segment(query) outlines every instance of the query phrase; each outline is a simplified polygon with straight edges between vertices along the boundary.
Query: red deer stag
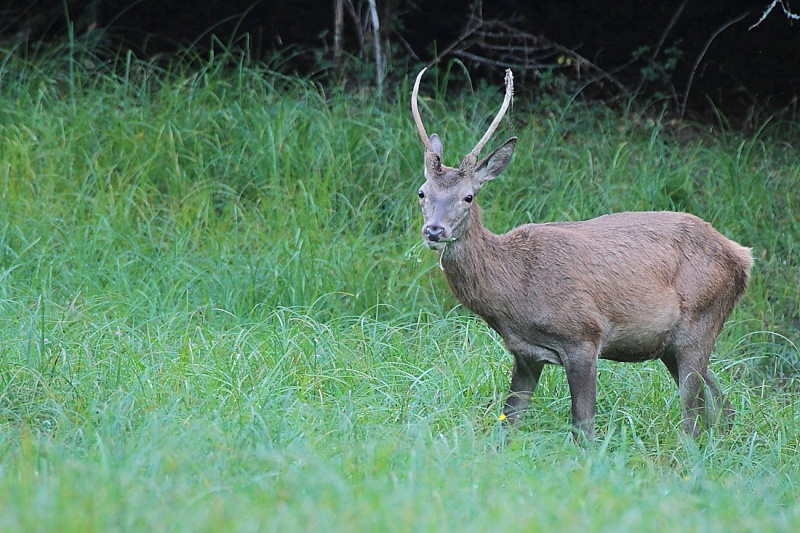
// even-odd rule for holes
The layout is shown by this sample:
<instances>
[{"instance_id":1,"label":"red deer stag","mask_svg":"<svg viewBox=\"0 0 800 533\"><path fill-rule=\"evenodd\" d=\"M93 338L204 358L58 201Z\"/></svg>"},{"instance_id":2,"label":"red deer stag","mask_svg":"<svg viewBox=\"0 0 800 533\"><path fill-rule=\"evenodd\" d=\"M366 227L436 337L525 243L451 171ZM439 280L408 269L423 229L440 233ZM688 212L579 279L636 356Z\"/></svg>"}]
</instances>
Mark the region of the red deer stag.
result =
<instances>
[{"instance_id":1,"label":"red deer stag","mask_svg":"<svg viewBox=\"0 0 800 533\"><path fill-rule=\"evenodd\" d=\"M752 260L750 250L724 237L709 224L691 214L671 212L627 212L605 215L588 221L525 224L499 236L483 227L476 199L481 187L503 171L515 150L516 138L511 138L483 159L478 160L479 153L499 124L512 98L513 82L510 70L506 74L506 95L499 112L486 133L456 169L442 165L443 144L437 134L428 137L419 114L417 100L423 69L416 78L411 99L412 112L424 149L424 182L418 193L423 216L422 236L425 244L440 254L440 265L454 296L498 333L513 356L510 390L501 418L510 426L518 422L527 408L545 363L564 366L571 397L573 431L593 440L598 358L632 363L660 358L678 385L683 429L692 436L699 433L698 418L703 414L707 426L725 417L726 426L734 411L708 371L708 359L725 320L747 287ZM711 396L711 405L705 405L704 384Z\"/></svg>"}]
</instances>

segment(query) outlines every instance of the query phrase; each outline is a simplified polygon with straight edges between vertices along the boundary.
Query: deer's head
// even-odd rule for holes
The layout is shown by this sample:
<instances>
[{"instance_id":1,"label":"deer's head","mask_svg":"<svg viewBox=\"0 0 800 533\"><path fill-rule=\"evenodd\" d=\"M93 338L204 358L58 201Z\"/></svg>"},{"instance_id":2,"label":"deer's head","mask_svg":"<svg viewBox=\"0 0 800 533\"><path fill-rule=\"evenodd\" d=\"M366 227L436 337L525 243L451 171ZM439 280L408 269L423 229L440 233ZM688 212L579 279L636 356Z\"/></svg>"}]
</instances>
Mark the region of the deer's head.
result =
<instances>
[{"instance_id":1,"label":"deer's head","mask_svg":"<svg viewBox=\"0 0 800 533\"><path fill-rule=\"evenodd\" d=\"M419 114L417 99L420 81L426 69L423 69L417 76L411 98L412 113L425 150L424 159L424 172L425 182L419 189L419 196L424 220L422 230L423 240L429 248L441 250L450 242L460 239L467 230L471 217L472 209L477 209L475 199L483 184L500 174L511 159L517 138L513 137L483 159L478 160L479 153L496 129L510 102L513 94L513 78L510 70L506 70L506 94L500 110L488 130L471 152L465 155L457 168L442 165L443 143L436 133L428 137Z\"/></svg>"}]
</instances>

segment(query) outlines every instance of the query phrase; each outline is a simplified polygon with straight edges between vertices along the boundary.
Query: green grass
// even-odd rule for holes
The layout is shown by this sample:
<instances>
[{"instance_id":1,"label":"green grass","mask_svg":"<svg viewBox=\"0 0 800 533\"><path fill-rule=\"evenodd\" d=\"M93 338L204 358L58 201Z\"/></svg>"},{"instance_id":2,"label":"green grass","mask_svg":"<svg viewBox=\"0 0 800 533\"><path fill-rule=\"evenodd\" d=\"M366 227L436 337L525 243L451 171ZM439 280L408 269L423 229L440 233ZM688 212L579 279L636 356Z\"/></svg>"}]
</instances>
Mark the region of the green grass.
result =
<instances>
[{"instance_id":1,"label":"green grass","mask_svg":"<svg viewBox=\"0 0 800 533\"><path fill-rule=\"evenodd\" d=\"M368 93L346 94L221 57L193 71L152 66L123 56L112 66L93 58L41 57L26 61L2 51L0 65L0 531L543 531L584 529L600 531L796 531L800 526L800 405L797 398L800 369L800 231L796 125L776 122L749 136L721 129L672 130L665 121L557 100L516 104L494 142L518 135L517 153L507 172L481 193L485 224L499 233L523 222L580 219L620 210L673 209L694 212L755 252L752 287L720 336L712 366L738 413L731 433L686 440L679 430L677 390L660 364L600 364L597 444L584 449L570 438L568 392L562 369L547 368L528 415L507 447L497 422L511 359L485 325L454 304L432 254L420 247L416 192L420 179L421 151L408 111L406 79L388 101L378 102ZM446 159L452 164L471 148L499 102L499 92L457 90L453 72L423 90L427 128L444 136Z\"/></svg>"}]
</instances>

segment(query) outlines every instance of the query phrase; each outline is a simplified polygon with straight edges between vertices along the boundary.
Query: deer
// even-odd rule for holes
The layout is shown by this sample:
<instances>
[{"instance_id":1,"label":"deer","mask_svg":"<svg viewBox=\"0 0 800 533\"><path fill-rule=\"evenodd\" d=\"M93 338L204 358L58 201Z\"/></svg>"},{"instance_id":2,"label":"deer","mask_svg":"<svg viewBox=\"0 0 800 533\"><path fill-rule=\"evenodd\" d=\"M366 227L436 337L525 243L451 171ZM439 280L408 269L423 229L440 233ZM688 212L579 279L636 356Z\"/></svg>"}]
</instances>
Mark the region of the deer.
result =
<instances>
[{"instance_id":1,"label":"deer","mask_svg":"<svg viewBox=\"0 0 800 533\"><path fill-rule=\"evenodd\" d=\"M701 421L707 429L718 424L723 431L729 428L735 411L708 370L709 358L725 321L746 290L753 262L751 250L723 236L711 225L693 214L665 211L618 212L583 221L561 221L525 224L498 235L483 226L477 197L484 184L500 175L511 160L518 139L513 136L480 160L480 153L502 120L513 95L513 74L507 69L505 79L506 91L502 106L484 135L456 168L442 165L443 143L437 133L428 137L418 109L419 87L425 68L416 77L411 96L411 110L424 151L424 182L417 192L423 217L422 243L439 254L439 265L455 298L496 332L513 358L509 392L499 417L504 428L517 427L530 402L545 365L561 365L565 370L570 395L573 437L594 441L598 359L625 362L662 361L678 387L682 430L693 438L699 435Z\"/></svg>"}]
</instances>

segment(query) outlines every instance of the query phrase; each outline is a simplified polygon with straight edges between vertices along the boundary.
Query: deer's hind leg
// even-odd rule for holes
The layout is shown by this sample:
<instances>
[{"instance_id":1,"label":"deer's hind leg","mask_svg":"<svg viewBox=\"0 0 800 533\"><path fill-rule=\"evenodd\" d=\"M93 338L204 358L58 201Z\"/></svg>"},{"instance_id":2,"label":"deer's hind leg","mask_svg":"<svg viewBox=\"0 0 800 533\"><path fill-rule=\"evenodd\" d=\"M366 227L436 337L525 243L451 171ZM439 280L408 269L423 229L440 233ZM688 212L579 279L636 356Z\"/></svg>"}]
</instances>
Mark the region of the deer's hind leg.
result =
<instances>
[{"instance_id":1,"label":"deer's hind leg","mask_svg":"<svg viewBox=\"0 0 800 533\"><path fill-rule=\"evenodd\" d=\"M726 432L730 430L735 414L735 410L724 394L720 391L719 387L712 375L707 369L704 378L706 388L708 395L701 395L701 402L704 406L704 410L705 420L708 427L715 426L722 432Z\"/></svg>"},{"instance_id":2,"label":"deer's hind leg","mask_svg":"<svg viewBox=\"0 0 800 533\"><path fill-rule=\"evenodd\" d=\"M690 435L695 436L699 434L699 421L701 417L708 427L718 422L729 423L733 416L733 408L722 394L716 382L708 371L708 364L721 324L708 317L680 324L673 335L673 344L661 358L675 380L679 388L682 425L685 432ZM706 387L711 400L709 406L706 401Z\"/></svg>"}]
</instances>

